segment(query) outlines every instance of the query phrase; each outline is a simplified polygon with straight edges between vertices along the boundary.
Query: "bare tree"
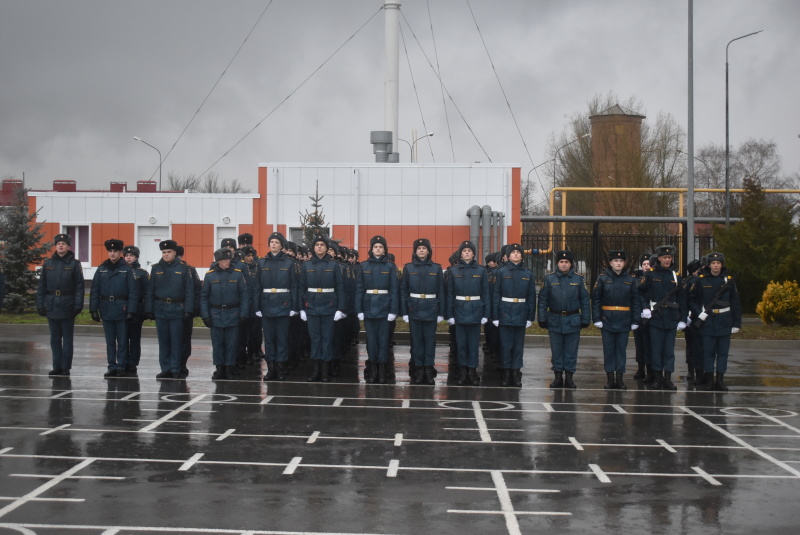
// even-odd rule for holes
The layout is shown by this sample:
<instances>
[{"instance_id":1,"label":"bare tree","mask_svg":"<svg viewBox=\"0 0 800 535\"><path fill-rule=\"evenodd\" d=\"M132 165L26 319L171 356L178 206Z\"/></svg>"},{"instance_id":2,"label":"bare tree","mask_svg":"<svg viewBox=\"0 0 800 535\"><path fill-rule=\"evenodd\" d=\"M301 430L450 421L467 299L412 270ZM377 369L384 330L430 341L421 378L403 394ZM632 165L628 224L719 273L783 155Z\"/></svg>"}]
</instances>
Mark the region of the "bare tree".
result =
<instances>
[{"instance_id":1,"label":"bare tree","mask_svg":"<svg viewBox=\"0 0 800 535\"><path fill-rule=\"evenodd\" d=\"M248 193L249 190L244 189L242 185L238 180L234 180L229 184L221 180L217 172L211 171L205 175L203 180L193 174L182 176L173 173L169 173L167 187L172 191L183 191L190 190L190 192L203 193Z\"/></svg>"}]
</instances>

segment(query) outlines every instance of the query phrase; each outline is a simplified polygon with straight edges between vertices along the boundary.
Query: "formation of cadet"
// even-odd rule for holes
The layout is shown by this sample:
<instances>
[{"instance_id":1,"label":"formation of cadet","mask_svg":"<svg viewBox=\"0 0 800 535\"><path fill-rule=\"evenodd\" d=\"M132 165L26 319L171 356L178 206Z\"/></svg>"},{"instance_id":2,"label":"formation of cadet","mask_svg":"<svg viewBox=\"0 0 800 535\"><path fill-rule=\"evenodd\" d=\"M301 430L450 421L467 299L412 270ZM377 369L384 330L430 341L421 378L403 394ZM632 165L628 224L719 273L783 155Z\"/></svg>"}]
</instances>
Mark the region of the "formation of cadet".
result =
<instances>
[{"instance_id":1,"label":"formation of cadet","mask_svg":"<svg viewBox=\"0 0 800 535\"><path fill-rule=\"evenodd\" d=\"M102 322L106 340L108 364L107 378L136 376L141 357L142 320L155 319L159 348L160 379L186 379L194 316L211 329L215 380L236 378L242 368L266 360L265 381L284 381L296 361L311 358L313 370L307 381L327 382L339 374L339 359L357 342L361 321L365 327L368 356L364 372L365 382L385 384L393 378L390 351L392 333L398 315L409 325L411 345L410 377L412 384L434 385L436 325L447 319L451 332L451 351L456 363L453 379L457 385L479 386L479 340L483 324L487 355L498 355L502 386L521 387L525 331L538 316L539 326L548 331L554 377L550 388L574 388L581 329L593 324L601 331L607 389L628 389L623 380L629 334L634 331L638 379L651 389L674 390L676 331L686 332L688 379L695 387L724 391L730 339L741 327L741 307L733 278L726 272L723 254L715 252L689 264L682 281L674 266L675 248L667 244L640 258L640 270L626 272L627 256L625 250L609 250L607 269L597 278L590 295L569 249L555 253L555 271L546 275L537 299L534 274L524 266L522 245L513 243L486 257L486 268L476 261L477 246L469 240L460 244L447 269L432 261L432 245L426 238L414 240L411 261L399 270L383 236L373 236L367 258L359 264L358 253L321 236L315 237L310 250L286 240L280 232L272 232L267 241L268 253L259 259L249 234L223 240L203 281L183 259L183 248L172 239L159 242L162 257L148 273L138 265L139 249L112 238L104 242L109 257L97 267L91 288L89 310L93 320ZM74 318L84 307L83 267L70 250L70 235L55 236L55 252L43 264L36 297L37 311L49 320L53 361L52 375L70 375Z\"/></svg>"}]
</instances>

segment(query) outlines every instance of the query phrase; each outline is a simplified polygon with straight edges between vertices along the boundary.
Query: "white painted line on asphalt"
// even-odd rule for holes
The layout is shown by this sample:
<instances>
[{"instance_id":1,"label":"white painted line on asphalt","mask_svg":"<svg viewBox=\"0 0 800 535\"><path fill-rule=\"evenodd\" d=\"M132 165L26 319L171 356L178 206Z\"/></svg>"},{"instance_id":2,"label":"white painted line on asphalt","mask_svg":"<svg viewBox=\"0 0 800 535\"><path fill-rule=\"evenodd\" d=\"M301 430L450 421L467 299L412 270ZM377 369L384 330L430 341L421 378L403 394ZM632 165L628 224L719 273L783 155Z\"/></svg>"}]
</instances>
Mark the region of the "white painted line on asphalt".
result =
<instances>
[{"instance_id":1,"label":"white painted line on asphalt","mask_svg":"<svg viewBox=\"0 0 800 535\"><path fill-rule=\"evenodd\" d=\"M505 482L502 472L493 470L491 476L501 505L501 509L504 515L507 529L510 535L521 535L519 524Z\"/></svg>"},{"instance_id":2,"label":"white painted line on asphalt","mask_svg":"<svg viewBox=\"0 0 800 535\"><path fill-rule=\"evenodd\" d=\"M333 402L332 406L337 407L341 405L344 400L344 398L335 398L337 399Z\"/></svg>"},{"instance_id":3,"label":"white painted line on asphalt","mask_svg":"<svg viewBox=\"0 0 800 535\"><path fill-rule=\"evenodd\" d=\"M569 442L574 446L576 450L581 451L585 450L584 449L582 445L581 445L575 437L568 437Z\"/></svg>"},{"instance_id":4,"label":"white painted line on asphalt","mask_svg":"<svg viewBox=\"0 0 800 535\"><path fill-rule=\"evenodd\" d=\"M61 425L43 432L39 434L42 436L47 435L60 430L65 429L71 426L71 424L65 424Z\"/></svg>"},{"instance_id":5,"label":"white painted line on asphalt","mask_svg":"<svg viewBox=\"0 0 800 535\"><path fill-rule=\"evenodd\" d=\"M394 446L397 447L401 446L403 439L403 435L402 433L399 433L395 434Z\"/></svg>"},{"instance_id":6,"label":"white painted line on asphalt","mask_svg":"<svg viewBox=\"0 0 800 535\"><path fill-rule=\"evenodd\" d=\"M559 512L535 511L531 512L517 511L513 514L517 516L523 515L530 516L530 515L539 516L571 516L573 513L565 512ZM456 510L447 510L448 513L463 514L472 514L495 515L505 515L507 514L501 511L479 510ZM517 533L522 533L518 531Z\"/></svg>"},{"instance_id":7,"label":"white painted line on asphalt","mask_svg":"<svg viewBox=\"0 0 800 535\"><path fill-rule=\"evenodd\" d=\"M796 433L800 434L800 429L799 429L788 424L779 419L765 413L759 409L751 408L750 410L756 414L765 418L775 423L776 424L784 427L791 430Z\"/></svg>"},{"instance_id":8,"label":"white painted line on asphalt","mask_svg":"<svg viewBox=\"0 0 800 535\"><path fill-rule=\"evenodd\" d=\"M267 397L263 399L260 403L262 405L268 404L273 398L274 400L274 396L267 396Z\"/></svg>"},{"instance_id":9,"label":"white painted line on asphalt","mask_svg":"<svg viewBox=\"0 0 800 535\"><path fill-rule=\"evenodd\" d=\"M800 471L777 459L757 448L753 446L719 426L711 422L698 414L691 409L685 406L679 408L720 433L754 453L766 459L787 471L791 473L796 477L800 477Z\"/></svg>"},{"instance_id":10,"label":"white painted line on asphalt","mask_svg":"<svg viewBox=\"0 0 800 535\"><path fill-rule=\"evenodd\" d=\"M740 423L732 422L730 423L721 423L718 425L723 425L726 427L780 427L780 424L756 424Z\"/></svg>"},{"instance_id":11,"label":"white painted line on asphalt","mask_svg":"<svg viewBox=\"0 0 800 535\"><path fill-rule=\"evenodd\" d=\"M33 498L28 501L35 502L85 502L85 499L73 498ZM0 501L13 501L19 498L11 497L6 497L2 496L4 497L0 497Z\"/></svg>"},{"instance_id":12,"label":"white painted line on asphalt","mask_svg":"<svg viewBox=\"0 0 800 535\"><path fill-rule=\"evenodd\" d=\"M0 455L1 455L13 450L15 448L11 447L5 447L7 448L0 449Z\"/></svg>"},{"instance_id":13,"label":"white painted line on asphalt","mask_svg":"<svg viewBox=\"0 0 800 535\"><path fill-rule=\"evenodd\" d=\"M121 400L121 401L133 399L135 397L140 395L140 393L138 392L133 392L119 399Z\"/></svg>"},{"instance_id":14,"label":"white painted line on asphalt","mask_svg":"<svg viewBox=\"0 0 800 535\"><path fill-rule=\"evenodd\" d=\"M542 403L543 407L545 408L546 412L550 413L555 412L551 404L547 403Z\"/></svg>"},{"instance_id":15,"label":"white painted line on asphalt","mask_svg":"<svg viewBox=\"0 0 800 535\"><path fill-rule=\"evenodd\" d=\"M594 472L600 482L605 483L609 483L612 481L608 477L606 473L596 464L589 464L590 469Z\"/></svg>"},{"instance_id":16,"label":"white painted line on asphalt","mask_svg":"<svg viewBox=\"0 0 800 535\"><path fill-rule=\"evenodd\" d=\"M216 438L216 441L221 441L225 439L235 432L235 428L232 428L227 430L222 434L220 436Z\"/></svg>"},{"instance_id":17,"label":"white painted line on asphalt","mask_svg":"<svg viewBox=\"0 0 800 535\"><path fill-rule=\"evenodd\" d=\"M721 486L721 484L718 480L711 476L706 472L699 467L693 465L692 469L712 485L717 486Z\"/></svg>"},{"instance_id":18,"label":"white painted line on asphalt","mask_svg":"<svg viewBox=\"0 0 800 535\"><path fill-rule=\"evenodd\" d=\"M380 534L372 533L311 532L259 530L226 529L178 527L132 526L71 525L59 524L44 524L0 523L0 527L17 531L21 528L30 529L48 529L63 533L67 530L102 531L101 533L111 532L109 530L128 532L175 533L195 533L229 535L387 535L385 531Z\"/></svg>"},{"instance_id":19,"label":"white painted line on asphalt","mask_svg":"<svg viewBox=\"0 0 800 535\"><path fill-rule=\"evenodd\" d=\"M484 418L485 421L519 421L518 419L514 418ZM473 417L443 417L442 420L473 420Z\"/></svg>"},{"instance_id":20,"label":"white painted line on asphalt","mask_svg":"<svg viewBox=\"0 0 800 535\"><path fill-rule=\"evenodd\" d=\"M473 410L480 434L482 442L492 442L492 440L483 417L479 402L473 400L472 404Z\"/></svg>"},{"instance_id":21,"label":"white painted line on asphalt","mask_svg":"<svg viewBox=\"0 0 800 535\"><path fill-rule=\"evenodd\" d=\"M528 429L513 429L491 428L491 429L487 427L486 430L492 432L496 431L505 432L505 431L512 432L526 432ZM444 430L467 431L474 431L474 428L443 428Z\"/></svg>"},{"instance_id":22,"label":"white painted line on asphalt","mask_svg":"<svg viewBox=\"0 0 800 535\"><path fill-rule=\"evenodd\" d=\"M628 414L628 412L623 408L619 405L615 404L613 404L610 406L619 412L619 413L624 414Z\"/></svg>"},{"instance_id":23,"label":"white painted line on asphalt","mask_svg":"<svg viewBox=\"0 0 800 535\"><path fill-rule=\"evenodd\" d=\"M678 452L665 441L661 439L657 439L656 442L662 446L668 451L671 453L676 453Z\"/></svg>"},{"instance_id":24,"label":"white painted line on asphalt","mask_svg":"<svg viewBox=\"0 0 800 535\"><path fill-rule=\"evenodd\" d=\"M396 477L399 469L400 460L394 460L394 459L390 461L386 476L388 477L392 477L392 478Z\"/></svg>"},{"instance_id":25,"label":"white painted line on asphalt","mask_svg":"<svg viewBox=\"0 0 800 535\"><path fill-rule=\"evenodd\" d=\"M202 400L208 395L202 394L185 403L176 409L172 411L158 420L143 428L138 431L143 432L149 432L156 428L163 423L169 420L194 404Z\"/></svg>"},{"instance_id":26,"label":"white painted line on asphalt","mask_svg":"<svg viewBox=\"0 0 800 535\"><path fill-rule=\"evenodd\" d=\"M506 490L509 492L532 493L560 493L560 490L550 489L512 489L510 488ZM449 486L445 489L452 490L481 491L485 491L496 492L496 489L492 487L467 487Z\"/></svg>"},{"instance_id":27,"label":"white painted line on asphalt","mask_svg":"<svg viewBox=\"0 0 800 535\"><path fill-rule=\"evenodd\" d=\"M123 480L127 478L120 476L68 476L63 479L78 480L84 479L91 480ZM57 475L32 474L9 474L10 477L34 478L47 479L51 479L56 478L61 476Z\"/></svg>"},{"instance_id":28,"label":"white painted line on asphalt","mask_svg":"<svg viewBox=\"0 0 800 535\"><path fill-rule=\"evenodd\" d=\"M314 431L310 436L307 441L307 444L311 444L315 443L317 439L320 435L320 431Z\"/></svg>"},{"instance_id":29,"label":"white painted line on asphalt","mask_svg":"<svg viewBox=\"0 0 800 535\"><path fill-rule=\"evenodd\" d=\"M96 460L93 458L88 458L62 473L59 477L52 479L6 506L0 509L0 518L20 507L63 481L70 476L93 463Z\"/></svg>"},{"instance_id":30,"label":"white painted line on asphalt","mask_svg":"<svg viewBox=\"0 0 800 535\"><path fill-rule=\"evenodd\" d=\"M410 400L408 399L404 399L401 404L401 408L410 408Z\"/></svg>"},{"instance_id":31,"label":"white painted line on asphalt","mask_svg":"<svg viewBox=\"0 0 800 535\"><path fill-rule=\"evenodd\" d=\"M302 457L294 457L286 467L283 473L285 475L289 475L293 474L300 464L302 460Z\"/></svg>"},{"instance_id":32,"label":"white painted line on asphalt","mask_svg":"<svg viewBox=\"0 0 800 535\"><path fill-rule=\"evenodd\" d=\"M196 453L180 466L178 470L181 471L187 471L198 461L204 456L204 453Z\"/></svg>"},{"instance_id":33,"label":"white painted line on asphalt","mask_svg":"<svg viewBox=\"0 0 800 535\"><path fill-rule=\"evenodd\" d=\"M787 438L796 439L800 438L800 435L777 435L755 434L739 434L736 436L742 437L746 437L750 438L754 437L769 438Z\"/></svg>"},{"instance_id":34,"label":"white painted line on asphalt","mask_svg":"<svg viewBox=\"0 0 800 535\"><path fill-rule=\"evenodd\" d=\"M72 390L68 390L52 396L50 396L50 399L57 399L72 393Z\"/></svg>"},{"instance_id":35,"label":"white painted line on asphalt","mask_svg":"<svg viewBox=\"0 0 800 535\"><path fill-rule=\"evenodd\" d=\"M101 535L116 535L118 532L119 534L120 529L116 528L109 528L102 532Z\"/></svg>"}]
</instances>

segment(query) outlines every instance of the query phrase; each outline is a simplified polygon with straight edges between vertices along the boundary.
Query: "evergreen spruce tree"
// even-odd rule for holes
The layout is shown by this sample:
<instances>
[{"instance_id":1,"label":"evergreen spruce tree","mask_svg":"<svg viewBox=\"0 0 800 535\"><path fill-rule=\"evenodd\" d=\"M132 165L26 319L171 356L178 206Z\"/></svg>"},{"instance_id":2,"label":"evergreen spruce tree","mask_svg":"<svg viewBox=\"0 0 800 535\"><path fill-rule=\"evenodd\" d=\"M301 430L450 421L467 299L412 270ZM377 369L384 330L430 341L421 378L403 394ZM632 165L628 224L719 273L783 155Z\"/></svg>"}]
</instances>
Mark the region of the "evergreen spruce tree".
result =
<instances>
[{"instance_id":1,"label":"evergreen spruce tree","mask_svg":"<svg viewBox=\"0 0 800 535\"><path fill-rule=\"evenodd\" d=\"M329 224L325 222L325 217L321 208L322 206L321 201L324 196L320 196L318 192L318 182L317 180L315 195L308 198L312 201L312 206L314 210L311 214L307 209L305 214L300 214L300 220L303 233L303 245L310 247L313 245L313 241L316 236L322 235L328 237L330 232Z\"/></svg>"},{"instance_id":2,"label":"evergreen spruce tree","mask_svg":"<svg viewBox=\"0 0 800 535\"><path fill-rule=\"evenodd\" d=\"M28 209L27 189L19 188L13 205L3 210L0 228L0 253L6 278L7 294L4 305L6 311L19 313L34 306L37 281L36 272L30 267L40 265L51 246L50 242L42 245L42 224L34 221L37 214L29 214Z\"/></svg>"}]
</instances>

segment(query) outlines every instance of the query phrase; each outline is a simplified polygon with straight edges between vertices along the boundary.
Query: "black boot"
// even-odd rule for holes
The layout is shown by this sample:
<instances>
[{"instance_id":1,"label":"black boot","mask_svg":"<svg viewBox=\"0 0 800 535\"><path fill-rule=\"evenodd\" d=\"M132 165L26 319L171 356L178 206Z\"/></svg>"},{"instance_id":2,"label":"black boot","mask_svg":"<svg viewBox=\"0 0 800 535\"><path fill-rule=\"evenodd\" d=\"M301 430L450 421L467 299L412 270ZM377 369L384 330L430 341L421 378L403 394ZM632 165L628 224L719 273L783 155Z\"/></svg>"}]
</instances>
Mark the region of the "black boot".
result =
<instances>
[{"instance_id":1,"label":"black boot","mask_svg":"<svg viewBox=\"0 0 800 535\"><path fill-rule=\"evenodd\" d=\"M656 374L651 367L646 365L645 368L645 373L644 386L651 387L656 380Z\"/></svg>"},{"instance_id":2,"label":"black boot","mask_svg":"<svg viewBox=\"0 0 800 535\"><path fill-rule=\"evenodd\" d=\"M412 379L412 384L426 384L426 377L425 379L426 372L426 368L422 366L415 366L414 372L415 371L414 375Z\"/></svg>"},{"instance_id":3,"label":"black boot","mask_svg":"<svg viewBox=\"0 0 800 535\"><path fill-rule=\"evenodd\" d=\"M468 368L462 365L459 369L459 374L456 383L458 386L462 386L468 384Z\"/></svg>"},{"instance_id":4,"label":"black boot","mask_svg":"<svg viewBox=\"0 0 800 535\"><path fill-rule=\"evenodd\" d=\"M562 371L556 371L554 372L555 376L554 381L548 386L551 388L562 388L564 387L564 383L562 375Z\"/></svg>"},{"instance_id":5,"label":"black boot","mask_svg":"<svg viewBox=\"0 0 800 535\"><path fill-rule=\"evenodd\" d=\"M340 361L339 359L335 359L331 361L330 372L330 376L333 377L338 377L340 373Z\"/></svg>"},{"instance_id":6,"label":"black boot","mask_svg":"<svg viewBox=\"0 0 800 535\"><path fill-rule=\"evenodd\" d=\"M695 368L694 373L695 376L694 385L696 388L702 386L704 383L704 371L700 368Z\"/></svg>"},{"instance_id":7,"label":"black boot","mask_svg":"<svg viewBox=\"0 0 800 535\"><path fill-rule=\"evenodd\" d=\"M217 365L216 367L216 371L212 374L212 380L219 380L226 379L227 377L225 369L225 366L221 365Z\"/></svg>"},{"instance_id":8,"label":"black boot","mask_svg":"<svg viewBox=\"0 0 800 535\"><path fill-rule=\"evenodd\" d=\"M638 367L637 371L633 377L636 380L641 380L645 378L645 367L644 363L638 363Z\"/></svg>"},{"instance_id":9,"label":"black boot","mask_svg":"<svg viewBox=\"0 0 800 535\"><path fill-rule=\"evenodd\" d=\"M688 381L694 381L695 379L695 371L693 367L689 366L687 374L687 377L686 377Z\"/></svg>"},{"instance_id":10,"label":"black boot","mask_svg":"<svg viewBox=\"0 0 800 535\"><path fill-rule=\"evenodd\" d=\"M661 371L653 371L653 381L650 383L645 383L649 388L655 390L661 390L662 386L663 379Z\"/></svg>"},{"instance_id":11,"label":"black boot","mask_svg":"<svg viewBox=\"0 0 800 535\"><path fill-rule=\"evenodd\" d=\"M388 379L387 363L381 363L377 365L377 380L379 384L386 384Z\"/></svg>"},{"instance_id":12,"label":"black boot","mask_svg":"<svg viewBox=\"0 0 800 535\"><path fill-rule=\"evenodd\" d=\"M707 390L714 390L714 376L713 372L704 372L703 376L703 380L700 386Z\"/></svg>"},{"instance_id":13,"label":"black boot","mask_svg":"<svg viewBox=\"0 0 800 535\"><path fill-rule=\"evenodd\" d=\"M323 361L322 363L320 380L323 382L330 382L330 375L331 361Z\"/></svg>"},{"instance_id":14,"label":"black boot","mask_svg":"<svg viewBox=\"0 0 800 535\"><path fill-rule=\"evenodd\" d=\"M568 370L565 374L564 387L570 389L577 389L577 387L573 380L573 373L575 372L568 372Z\"/></svg>"},{"instance_id":15,"label":"black boot","mask_svg":"<svg viewBox=\"0 0 800 535\"><path fill-rule=\"evenodd\" d=\"M307 380L309 382L317 382L321 380L322 374L322 361L317 359L313 359L314 369L312 373Z\"/></svg>"},{"instance_id":16,"label":"black boot","mask_svg":"<svg viewBox=\"0 0 800 535\"><path fill-rule=\"evenodd\" d=\"M409 362L409 363L408 371L409 375L410 380L411 378L412 384L417 384L416 381L416 377L418 368L417 367L414 361L413 357L412 357Z\"/></svg>"},{"instance_id":17,"label":"black boot","mask_svg":"<svg viewBox=\"0 0 800 535\"><path fill-rule=\"evenodd\" d=\"M616 373L616 389L623 390L627 390L627 386L624 384L623 379L623 375L625 375L621 372Z\"/></svg>"},{"instance_id":18,"label":"black boot","mask_svg":"<svg viewBox=\"0 0 800 535\"><path fill-rule=\"evenodd\" d=\"M507 368L503 370L503 373L501 381L501 385L502 387L506 387L510 385L512 380L511 376L512 374L512 370L508 368Z\"/></svg>"},{"instance_id":19,"label":"black boot","mask_svg":"<svg viewBox=\"0 0 800 535\"><path fill-rule=\"evenodd\" d=\"M230 365L225 367L225 369L226 379L231 380L235 379L235 376L238 375L238 371L236 366L234 365Z\"/></svg>"},{"instance_id":20,"label":"black boot","mask_svg":"<svg viewBox=\"0 0 800 535\"><path fill-rule=\"evenodd\" d=\"M285 363L283 362L278 362L276 363L276 367L275 380L278 381L285 381Z\"/></svg>"},{"instance_id":21,"label":"black boot","mask_svg":"<svg viewBox=\"0 0 800 535\"><path fill-rule=\"evenodd\" d=\"M429 385L434 385L435 383L436 369L432 366L426 366L424 369L424 384Z\"/></svg>"},{"instance_id":22,"label":"black boot","mask_svg":"<svg viewBox=\"0 0 800 535\"><path fill-rule=\"evenodd\" d=\"M372 373L373 368L371 360L367 359L365 362L364 375L364 379L366 383L374 383L377 379L377 373L374 377Z\"/></svg>"},{"instance_id":23,"label":"black boot","mask_svg":"<svg viewBox=\"0 0 800 535\"><path fill-rule=\"evenodd\" d=\"M672 372L664 371L663 376L662 388L665 390L676 391L677 387L673 383L671 380L671 376Z\"/></svg>"},{"instance_id":24,"label":"black boot","mask_svg":"<svg viewBox=\"0 0 800 535\"><path fill-rule=\"evenodd\" d=\"M276 379L277 371L276 361L272 360L267 360L267 372L262 380L267 381L272 381Z\"/></svg>"},{"instance_id":25,"label":"black boot","mask_svg":"<svg viewBox=\"0 0 800 535\"><path fill-rule=\"evenodd\" d=\"M468 368L468 376L469 384L473 386L479 386L481 382L481 377L477 373L476 368Z\"/></svg>"},{"instance_id":26,"label":"black boot","mask_svg":"<svg viewBox=\"0 0 800 535\"><path fill-rule=\"evenodd\" d=\"M716 375L716 380L714 383L714 391L721 391L726 392L730 389L723 383L724 373L719 373L719 371Z\"/></svg>"},{"instance_id":27,"label":"black boot","mask_svg":"<svg viewBox=\"0 0 800 535\"><path fill-rule=\"evenodd\" d=\"M611 389L616 389L616 384L615 373L613 372L607 372L607 382L605 386L604 385L604 389L608 390Z\"/></svg>"},{"instance_id":28,"label":"black boot","mask_svg":"<svg viewBox=\"0 0 800 535\"><path fill-rule=\"evenodd\" d=\"M512 374L511 381L512 379L512 384L514 387L521 388L522 386L522 373L520 369L514 369L513 371L512 369Z\"/></svg>"}]
</instances>

